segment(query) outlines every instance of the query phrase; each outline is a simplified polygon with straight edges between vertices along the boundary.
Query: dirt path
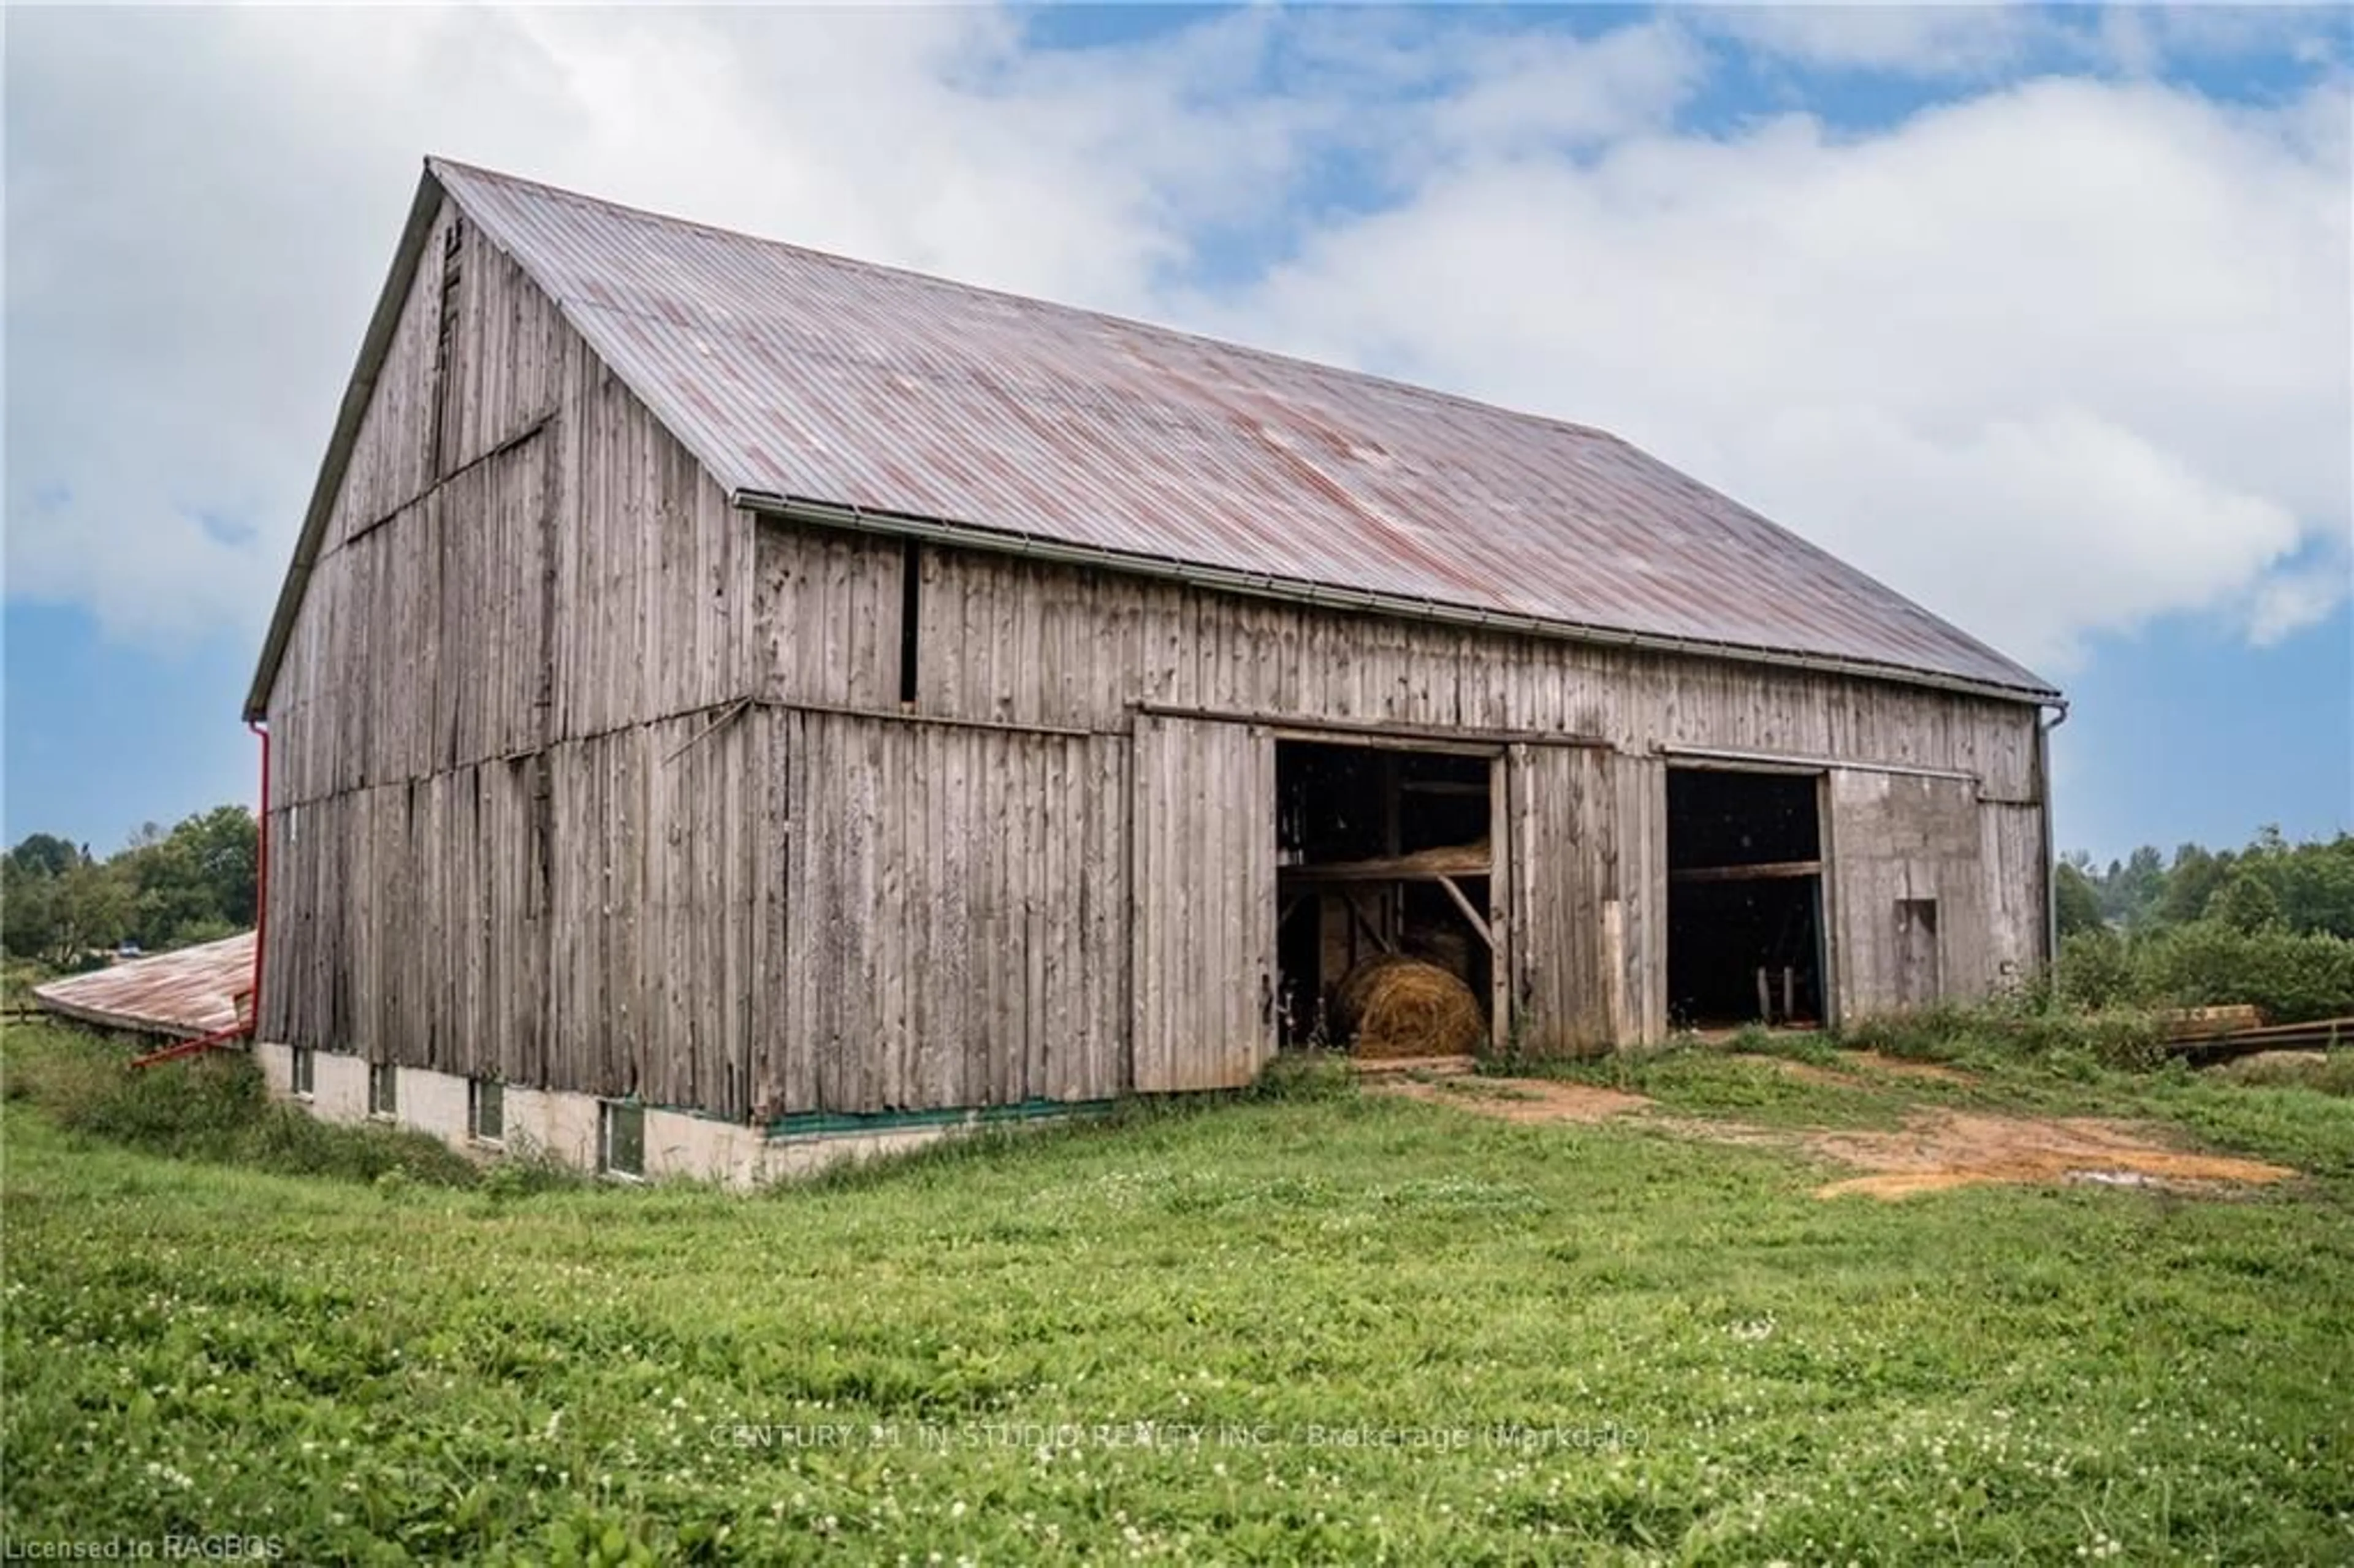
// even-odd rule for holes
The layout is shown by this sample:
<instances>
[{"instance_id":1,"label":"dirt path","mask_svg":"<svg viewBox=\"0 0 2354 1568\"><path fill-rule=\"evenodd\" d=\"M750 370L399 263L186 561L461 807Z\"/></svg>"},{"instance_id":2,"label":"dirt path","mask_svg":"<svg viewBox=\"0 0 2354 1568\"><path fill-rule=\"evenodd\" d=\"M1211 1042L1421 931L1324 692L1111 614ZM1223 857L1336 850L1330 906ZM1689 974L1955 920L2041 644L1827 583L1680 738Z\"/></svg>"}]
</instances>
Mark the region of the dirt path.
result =
<instances>
[{"instance_id":1,"label":"dirt path","mask_svg":"<svg viewBox=\"0 0 2354 1568\"><path fill-rule=\"evenodd\" d=\"M1960 1084L1976 1082L1967 1072L1940 1064L1918 1062L1885 1056L1874 1052L1852 1052L1842 1056L1840 1068L1789 1058L1758 1056L1787 1075L1800 1082L1845 1087L1872 1087L1871 1075Z\"/></svg>"},{"instance_id":2,"label":"dirt path","mask_svg":"<svg viewBox=\"0 0 2354 1568\"><path fill-rule=\"evenodd\" d=\"M1898 1132L1822 1132L1805 1135L1806 1148L1872 1173L1832 1183L1818 1191L1822 1197L1858 1193L1888 1199L1975 1183L2086 1181L2193 1192L2242 1184L2269 1184L2295 1176L2291 1169L2246 1160L2180 1151L2155 1141L2149 1130L2130 1124L2090 1118L2041 1119L1939 1111L1916 1115Z\"/></svg>"},{"instance_id":3,"label":"dirt path","mask_svg":"<svg viewBox=\"0 0 2354 1568\"><path fill-rule=\"evenodd\" d=\"M1368 1092L1400 1096L1517 1123L1597 1122L1627 1116L1680 1136L1754 1147L1782 1147L1813 1153L1867 1172L1818 1188L1819 1198L1856 1194L1889 1199L1986 1182L2091 1182L2218 1195L2242 1185L2278 1183L2297 1174L2285 1166L2171 1149L2150 1128L2095 1118L2043 1118L1924 1109L1909 1117L1902 1129L1765 1128L1732 1122L1657 1114L1657 1103L1640 1095L1556 1080L1455 1076L1440 1080L1401 1079L1368 1085ZM1801 1082L1855 1086L1869 1080L1833 1068L1785 1060L1780 1068ZM1859 1064L1898 1073L1968 1081L1952 1069L1873 1057Z\"/></svg>"},{"instance_id":4,"label":"dirt path","mask_svg":"<svg viewBox=\"0 0 2354 1568\"><path fill-rule=\"evenodd\" d=\"M1648 1109L1655 1103L1642 1096L1558 1080L1458 1076L1432 1081L1402 1079L1369 1085L1370 1091L1452 1106L1514 1123L1568 1121L1591 1123Z\"/></svg>"}]
</instances>

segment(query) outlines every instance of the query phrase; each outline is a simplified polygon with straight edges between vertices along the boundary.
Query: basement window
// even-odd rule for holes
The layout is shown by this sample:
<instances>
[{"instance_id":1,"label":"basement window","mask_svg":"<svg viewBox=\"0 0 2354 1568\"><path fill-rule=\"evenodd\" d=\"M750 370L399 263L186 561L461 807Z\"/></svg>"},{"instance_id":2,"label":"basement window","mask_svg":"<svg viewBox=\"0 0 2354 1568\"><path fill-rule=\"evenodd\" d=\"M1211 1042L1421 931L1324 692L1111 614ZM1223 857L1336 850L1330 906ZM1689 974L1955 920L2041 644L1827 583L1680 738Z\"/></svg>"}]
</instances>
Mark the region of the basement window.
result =
<instances>
[{"instance_id":1,"label":"basement window","mask_svg":"<svg viewBox=\"0 0 2354 1568\"><path fill-rule=\"evenodd\" d=\"M297 1046L292 1049L290 1073L291 1091L297 1098L311 1099L315 1096L315 1057L313 1048Z\"/></svg>"},{"instance_id":2,"label":"basement window","mask_svg":"<svg viewBox=\"0 0 2354 1568\"><path fill-rule=\"evenodd\" d=\"M1404 1045L1357 1039L1340 991L1350 974L1378 957L1395 954L1435 965L1462 980L1484 1015L1492 1010L1493 961L1490 946L1491 796L1494 748L1424 749L1302 739L1277 742L1278 1030L1282 1046L1405 1051ZM1479 1041L1451 1040L1412 1054L1459 1054L1484 1046L1493 1022L1482 1018Z\"/></svg>"},{"instance_id":3,"label":"basement window","mask_svg":"<svg viewBox=\"0 0 2354 1568\"><path fill-rule=\"evenodd\" d=\"M496 1080L477 1078L471 1082L469 1091L469 1128L471 1137L477 1142L497 1146L504 1142L504 1086Z\"/></svg>"},{"instance_id":4,"label":"basement window","mask_svg":"<svg viewBox=\"0 0 2354 1568\"><path fill-rule=\"evenodd\" d=\"M1825 997L1819 774L1683 768L1668 772L1668 973L1670 1019L1678 1027L1704 1029L1754 1024L1812 1026L1823 1021Z\"/></svg>"},{"instance_id":5,"label":"basement window","mask_svg":"<svg viewBox=\"0 0 2354 1568\"><path fill-rule=\"evenodd\" d=\"M602 1173L633 1179L644 1178L644 1106L631 1102L606 1101L601 1103L599 1169Z\"/></svg>"},{"instance_id":6,"label":"basement window","mask_svg":"<svg viewBox=\"0 0 2354 1568\"><path fill-rule=\"evenodd\" d=\"M370 1064L368 1071L368 1113L370 1117L384 1119L393 1119L398 1114L398 1066L389 1063Z\"/></svg>"}]
</instances>

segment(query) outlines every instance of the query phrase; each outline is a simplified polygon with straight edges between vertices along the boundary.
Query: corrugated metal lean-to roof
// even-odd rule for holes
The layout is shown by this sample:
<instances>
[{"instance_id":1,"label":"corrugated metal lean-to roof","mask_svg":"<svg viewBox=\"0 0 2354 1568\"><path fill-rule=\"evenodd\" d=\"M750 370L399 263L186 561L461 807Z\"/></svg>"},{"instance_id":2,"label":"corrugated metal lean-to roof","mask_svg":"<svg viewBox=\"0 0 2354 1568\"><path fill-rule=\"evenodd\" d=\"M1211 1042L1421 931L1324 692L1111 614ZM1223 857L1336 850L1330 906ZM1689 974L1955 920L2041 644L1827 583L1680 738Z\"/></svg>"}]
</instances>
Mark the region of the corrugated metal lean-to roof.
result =
<instances>
[{"instance_id":1,"label":"corrugated metal lean-to roof","mask_svg":"<svg viewBox=\"0 0 2354 1568\"><path fill-rule=\"evenodd\" d=\"M106 969L58 980L36 988L33 995L43 1007L62 1016L105 1026L192 1039L242 1022L237 1001L252 991L256 935L247 933L147 958L124 960Z\"/></svg>"},{"instance_id":2,"label":"corrugated metal lean-to roof","mask_svg":"<svg viewBox=\"0 0 2354 1568\"><path fill-rule=\"evenodd\" d=\"M1134 563L1178 564L1376 602L1569 634L1688 645L1736 657L1823 659L1893 678L1958 683L2030 700L2057 697L2049 683L1843 562L1614 436L1379 378L659 217L439 159L427 169L485 236L515 259L610 366L739 501L778 498L1030 539Z\"/></svg>"}]
</instances>

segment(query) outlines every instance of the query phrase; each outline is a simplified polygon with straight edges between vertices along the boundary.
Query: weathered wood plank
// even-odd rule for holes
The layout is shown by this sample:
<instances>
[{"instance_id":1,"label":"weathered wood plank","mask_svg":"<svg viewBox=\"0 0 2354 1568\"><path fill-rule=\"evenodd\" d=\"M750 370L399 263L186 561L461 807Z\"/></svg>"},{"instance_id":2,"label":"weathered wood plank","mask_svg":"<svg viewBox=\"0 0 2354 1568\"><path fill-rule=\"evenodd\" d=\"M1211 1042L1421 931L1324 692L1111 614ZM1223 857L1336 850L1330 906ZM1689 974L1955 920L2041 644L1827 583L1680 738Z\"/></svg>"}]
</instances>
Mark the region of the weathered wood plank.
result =
<instances>
[{"instance_id":1,"label":"weathered wood plank","mask_svg":"<svg viewBox=\"0 0 2354 1568\"><path fill-rule=\"evenodd\" d=\"M1133 965L1138 995L1133 1074L1137 1088L1152 1093L1246 1083L1274 1046L1267 1000L1272 987L1275 914L1273 736L1264 729L1148 715L1136 720L1134 821L1140 846L1135 860Z\"/></svg>"}]
</instances>

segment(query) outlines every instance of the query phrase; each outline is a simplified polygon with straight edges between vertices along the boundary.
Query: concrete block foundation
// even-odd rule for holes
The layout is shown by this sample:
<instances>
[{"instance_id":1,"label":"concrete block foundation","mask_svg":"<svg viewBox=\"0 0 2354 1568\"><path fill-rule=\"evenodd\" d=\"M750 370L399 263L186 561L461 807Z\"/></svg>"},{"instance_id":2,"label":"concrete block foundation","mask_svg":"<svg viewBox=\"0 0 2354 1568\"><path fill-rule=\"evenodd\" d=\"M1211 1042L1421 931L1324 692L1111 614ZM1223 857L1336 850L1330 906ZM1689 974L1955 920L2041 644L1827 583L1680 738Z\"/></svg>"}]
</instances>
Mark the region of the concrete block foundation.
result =
<instances>
[{"instance_id":1,"label":"concrete block foundation","mask_svg":"<svg viewBox=\"0 0 2354 1568\"><path fill-rule=\"evenodd\" d=\"M813 1174L832 1167L910 1150L971 1129L973 1123L953 1121L909 1128L773 1137L762 1129L651 1106L643 1108L643 1180L692 1179L741 1190ZM506 1086L502 1096L503 1136L495 1144L472 1137L470 1080L421 1068L396 1068L393 1114L376 1119L433 1136L463 1152L487 1160L535 1150L584 1171L599 1171L605 1101L588 1095ZM294 1048L261 1041L252 1048L272 1097L296 1105L325 1121L351 1123L369 1120L369 1063L351 1054L312 1052L309 1093L296 1093Z\"/></svg>"}]
</instances>

